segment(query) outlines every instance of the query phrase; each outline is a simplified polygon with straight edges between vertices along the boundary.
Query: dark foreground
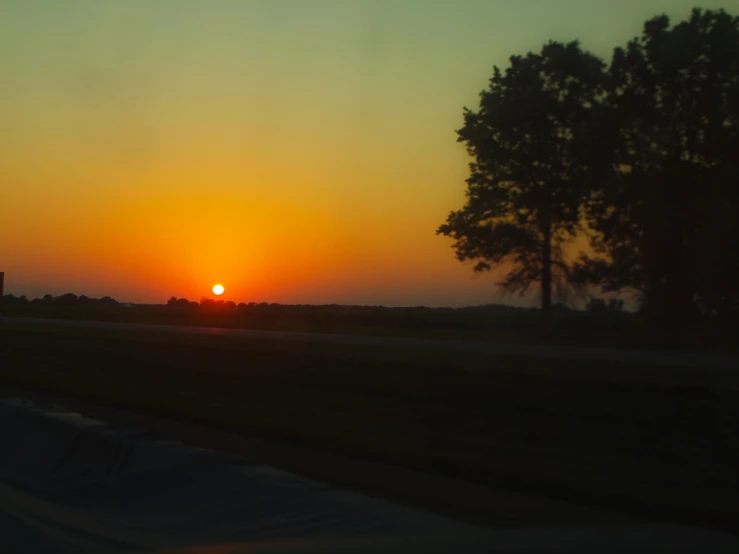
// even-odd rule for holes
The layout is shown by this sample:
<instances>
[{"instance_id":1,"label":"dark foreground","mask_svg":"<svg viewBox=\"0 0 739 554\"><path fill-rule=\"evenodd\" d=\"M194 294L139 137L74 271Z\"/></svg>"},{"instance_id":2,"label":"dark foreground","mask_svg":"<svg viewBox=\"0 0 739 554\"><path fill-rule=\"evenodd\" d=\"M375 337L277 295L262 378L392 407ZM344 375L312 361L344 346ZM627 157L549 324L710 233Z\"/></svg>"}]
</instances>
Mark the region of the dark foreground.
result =
<instances>
[{"instance_id":1,"label":"dark foreground","mask_svg":"<svg viewBox=\"0 0 739 554\"><path fill-rule=\"evenodd\" d=\"M7 383L62 392L102 403L181 418L268 438L477 482L614 509L654 519L730 528L739 509L738 476L739 389L736 372L628 365L588 361L525 359L371 348L354 345L316 344L222 336L176 335L129 329L19 329L5 323L0 332L0 379Z\"/></svg>"},{"instance_id":2,"label":"dark foreground","mask_svg":"<svg viewBox=\"0 0 739 554\"><path fill-rule=\"evenodd\" d=\"M131 430L112 427L58 408L40 407L22 400L0 399L0 440L4 445L0 458L0 528L4 551L17 553L52 554L67 552L128 552L141 550L165 550L210 544L220 552L233 551L235 543L246 542L243 550L301 551L300 545L343 542L348 546L374 541L410 540L434 542L455 537L472 552L479 552L489 539L484 529L410 510L315 483L273 469L209 451L199 450Z\"/></svg>"},{"instance_id":3,"label":"dark foreground","mask_svg":"<svg viewBox=\"0 0 739 554\"><path fill-rule=\"evenodd\" d=\"M567 526L487 529L406 508L300 478L248 460L190 447L132 429L116 427L59 408L37 405L22 399L0 398L0 418L0 529L4 548L15 553L54 554L65 552L116 553L142 551L197 553L216 552L325 553L464 552L468 554L527 552L618 553L632 552L733 553L739 546L739 539L728 534L675 525L636 523Z\"/></svg>"}]
</instances>

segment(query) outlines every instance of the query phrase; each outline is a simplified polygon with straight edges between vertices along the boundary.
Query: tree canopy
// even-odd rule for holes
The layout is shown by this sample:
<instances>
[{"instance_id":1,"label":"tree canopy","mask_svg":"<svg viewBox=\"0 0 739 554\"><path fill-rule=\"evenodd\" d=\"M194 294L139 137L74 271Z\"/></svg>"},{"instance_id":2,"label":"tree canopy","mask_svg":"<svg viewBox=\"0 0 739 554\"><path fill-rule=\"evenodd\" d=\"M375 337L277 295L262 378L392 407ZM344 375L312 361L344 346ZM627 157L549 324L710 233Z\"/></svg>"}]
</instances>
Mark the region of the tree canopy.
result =
<instances>
[{"instance_id":1,"label":"tree canopy","mask_svg":"<svg viewBox=\"0 0 739 554\"><path fill-rule=\"evenodd\" d=\"M588 124L602 88L604 63L582 50L577 42L566 44L549 42L539 54L530 53L525 56L513 56L505 73L495 66L488 90L481 92L479 111L464 109L464 126L458 131L459 141L464 142L473 159L467 184L467 203L461 210L452 212L437 232L453 238L458 260L476 260L475 270L482 271L503 264L513 264L501 286L510 291L524 293L533 283L541 283L542 309L550 311L552 299L552 285L561 295L567 284L568 270L563 247L575 234L578 229L590 166L587 145L591 128Z\"/></svg>"},{"instance_id":2,"label":"tree canopy","mask_svg":"<svg viewBox=\"0 0 739 554\"><path fill-rule=\"evenodd\" d=\"M514 57L504 73L496 67L488 89L481 94L479 111L464 110L464 127L457 132L473 159L467 184L467 202L461 210L452 212L437 232L452 238L458 260L475 260L478 272L496 266L513 267L501 285L510 291L526 291L533 283L541 283L543 310L550 307L552 284L597 287L609 291L631 290L639 293L643 311L674 322L698 313L726 313L739 308L739 19L725 12L695 9L688 20L673 26L665 15L646 21L641 35L615 50L609 67L574 43L548 43L540 53ZM567 244L578 232L589 235L593 252L568 265Z\"/></svg>"},{"instance_id":3,"label":"tree canopy","mask_svg":"<svg viewBox=\"0 0 739 554\"><path fill-rule=\"evenodd\" d=\"M594 187L587 214L597 256L583 257L576 273L578 278L611 290L630 288L641 292L645 310L671 318L692 313L700 306L708 310L726 310L736 301L739 284L739 173L739 20L723 11L703 11L695 9L689 20L672 27L666 15L646 21L642 35L615 51L609 71L606 117L598 123L610 133L610 139L599 146L610 161L610 174Z\"/></svg>"}]
</instances>

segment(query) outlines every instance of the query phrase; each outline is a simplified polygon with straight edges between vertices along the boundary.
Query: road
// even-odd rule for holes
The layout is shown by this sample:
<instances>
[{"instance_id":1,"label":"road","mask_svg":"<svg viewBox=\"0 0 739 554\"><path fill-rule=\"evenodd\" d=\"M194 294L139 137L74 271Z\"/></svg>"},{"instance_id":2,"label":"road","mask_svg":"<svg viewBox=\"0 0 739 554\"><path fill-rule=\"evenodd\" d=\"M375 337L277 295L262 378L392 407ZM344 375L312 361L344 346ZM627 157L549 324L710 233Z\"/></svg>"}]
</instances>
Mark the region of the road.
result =
<instances>
[{"instance_id":1,"label":"road","mask_svg":"<svg viewBox=\"0 0 739 554\"><path fill-rule=\"evenodd\" d=\"M493 356L512 356L532 358L601 361L648 364L652 366L735 370L739 369L739 357L692 352L678 352L577 347L572 346L484 343L465 341L334 334L310 333L222 328L121 323L90 321L0 317L0 324L11 324L18 327L31 327L48 326L53 327L133 330L177 334L213 335L254 339L291 341L362 346L380 348L405 348L454 353L483 354Z\"/></svg>"}]
</instances>

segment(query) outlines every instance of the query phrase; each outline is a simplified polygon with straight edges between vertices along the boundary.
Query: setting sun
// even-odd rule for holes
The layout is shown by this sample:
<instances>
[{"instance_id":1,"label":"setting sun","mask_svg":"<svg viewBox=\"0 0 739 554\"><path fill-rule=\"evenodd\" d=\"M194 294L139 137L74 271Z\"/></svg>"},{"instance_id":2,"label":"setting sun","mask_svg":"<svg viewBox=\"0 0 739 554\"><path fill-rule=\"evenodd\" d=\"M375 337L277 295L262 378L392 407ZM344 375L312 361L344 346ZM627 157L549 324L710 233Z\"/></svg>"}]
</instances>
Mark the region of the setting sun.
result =
<instances>
[{"instance_id":1,"label":"setting sun","mask_svg":"<svg viewBox=\"0 0 739 554\"><path fill-rule=\"evenodd\" d=\"M225 291L224 287L220 284L217 284L213 286L212 290L215 295L222 295Z\"/></svg>"}]
</instances>

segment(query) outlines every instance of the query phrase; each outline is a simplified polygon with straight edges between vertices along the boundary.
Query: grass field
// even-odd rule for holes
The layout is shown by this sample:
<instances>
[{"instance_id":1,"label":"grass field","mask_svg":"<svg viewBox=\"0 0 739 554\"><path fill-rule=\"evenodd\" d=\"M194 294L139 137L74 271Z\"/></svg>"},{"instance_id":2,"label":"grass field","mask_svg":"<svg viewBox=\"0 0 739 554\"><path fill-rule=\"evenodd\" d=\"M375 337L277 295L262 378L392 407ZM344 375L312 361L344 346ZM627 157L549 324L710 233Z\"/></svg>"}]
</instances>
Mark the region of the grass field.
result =
<instances>
[{"instance_id":1,"label":"grass field","mask_svg":"<svg viewBox=\"0 0 739 554\"><path fill-rule=\"evenodd\" d=\"M331 333L473 341L503 344L551 344L561 346L596 347L627 349L686 350L711 352L737 353L739 322L708 317L700 318L677 330L657 329L641 316L629 313L593 313L557 308L548 320L535 310L498 305L461 308L447 308L360 306L324 306L261 304L237 308L197 306L183 309L159 305L110 306L100 305L71 305L39 303L20 305L6 302L2 309L3 316L170 325L251 329L319 333Z\"/></svg>"},{"instance_id":2,"label":"grass field","mask_svg":"<svg viewBox=\"0 0 739 554\"><path fill-rule=\"evenodd\" d=\"M501 306L453 309L363 307L343 306L284 306L278 305L256 306L241 310L197 308L193 309L172 309L163 305L111 306L70 306L42 305L4 306L2 313L7 316L171 325L255 329L301 332L353 334L508 342L615 345L626 342L640 346L640 338L645 337L629 314L608 314L600 317L571 311L555 314L555 325L548 325L535 311Z\"/></svg>"},{"instance_id":3,"label":"grass field","mask_svg":"<svg viewBox=\"0 0 739 554\"><path fill-rule=\"evenodd\" d=\"M234 328L320 333L331 333L461 340L496 343L547 344L638 349L684 349L714 351L736 351L737 345L724 326L717 326L717 321L705 320L678 339L663 334L647 325L643 318L630 313L613 313L595 314L564 309L556 310L548 320L535 310L495 305L455 309L414 307L392 308L377 306L314 306L256 305L243 308L212 308L197 306L193 309L172 308L162 305L107 306L39 304L15 305L6 303L2 310L4 316L190 326Z\"/></svg>"},{"instance_id":4,"label":"grass field","mask_svg":"<svg viewBox=\"0 0 739 554\"><path fill-rule=\"evenodd\" d=\"M197 421L272 438L468 479L519 488L692 522L730 526L739 512L739 377L733 372L631 366L564 361L480 357L351 346L242 339L222 336L184 336L121 330L39 328L21 331L10 323L0 323L0 382L58 391L105 403Z\"/></svg>"}]
</instances>

